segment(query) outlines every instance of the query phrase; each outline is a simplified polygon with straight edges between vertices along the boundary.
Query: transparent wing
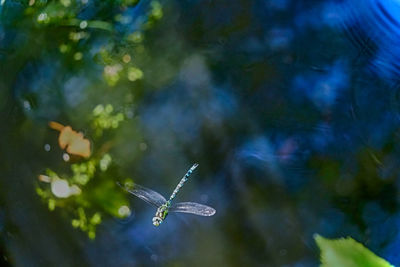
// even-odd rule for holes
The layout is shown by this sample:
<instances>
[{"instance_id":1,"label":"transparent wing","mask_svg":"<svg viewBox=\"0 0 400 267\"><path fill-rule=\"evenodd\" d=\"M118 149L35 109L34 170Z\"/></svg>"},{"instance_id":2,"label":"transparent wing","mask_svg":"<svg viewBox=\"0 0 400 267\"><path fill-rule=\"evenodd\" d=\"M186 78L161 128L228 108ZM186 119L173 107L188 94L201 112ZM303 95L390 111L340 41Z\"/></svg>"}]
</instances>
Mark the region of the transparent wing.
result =
<instances>
[{"instance_id":1,"label":"transparent wing","mask_svg":"<svg viewBox=\"0 0 400 267\"><path fill-rule=\"evenodd\" d=\"M213 215L217 212L214 208L204 205L198 203L190 202L182 202L174 204L173 204L169 210L171 212L176 212L189 213L202 216L211 216Z\"/></svg>"},{"instance_id":2,"label":"transparent wing","mask_svg":"<svg viewBox=\"0 0 400 267\"><path fill-rule=\"evenodd\" d=\"M121 183L117 182L118 185L130 193L150 204L155 206L158 207L166 203L167 201L162 195L152 190L139 185L135 184L131 187L127 185L122 185Z\"/></svg>"}]
</instances>

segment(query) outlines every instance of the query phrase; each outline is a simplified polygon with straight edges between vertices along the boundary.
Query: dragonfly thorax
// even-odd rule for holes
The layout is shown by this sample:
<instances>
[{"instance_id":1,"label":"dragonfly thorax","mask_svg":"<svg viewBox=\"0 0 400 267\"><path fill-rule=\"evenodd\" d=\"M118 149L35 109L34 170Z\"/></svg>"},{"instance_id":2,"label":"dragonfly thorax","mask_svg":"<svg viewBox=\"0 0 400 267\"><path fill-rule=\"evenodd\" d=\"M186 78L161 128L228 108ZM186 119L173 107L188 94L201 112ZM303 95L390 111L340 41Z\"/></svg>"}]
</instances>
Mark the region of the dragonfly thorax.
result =
<instances>
[{"instance_id":1,"label":"dragonfly thorax","mask_svg":"<svg viewBox=\"0 0 400 267\"><path fill-rule=\"evenodd\" d=\"M154 226L159 226L167 216L168 214L169 203L168 202L162 205L158 208L156 213L152 220Z\"/></svg>"}]
</instances>

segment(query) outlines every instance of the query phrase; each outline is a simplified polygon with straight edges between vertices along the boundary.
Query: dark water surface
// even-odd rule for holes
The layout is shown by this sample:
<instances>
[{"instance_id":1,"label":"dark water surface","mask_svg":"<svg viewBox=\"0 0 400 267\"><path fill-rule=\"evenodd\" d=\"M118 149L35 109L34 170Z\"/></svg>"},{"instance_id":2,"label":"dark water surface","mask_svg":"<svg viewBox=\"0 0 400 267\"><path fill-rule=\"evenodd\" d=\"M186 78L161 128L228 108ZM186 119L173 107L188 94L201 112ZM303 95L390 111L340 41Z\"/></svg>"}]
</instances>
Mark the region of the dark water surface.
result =
<instances>
[{"instance_id":1,"label":"dark water surface","mask_svg":"<svg viewBox=\"0 0 400 267\"><path fill-rule=\"evenodd\" d=\"M393 0L332 1L261 0L257 1L198 0L170 1L38 0L22 1L1 0L0 7L0 264L17 266L318 266L320 253L312 237L316 233L329 238L352 237L395 265L400 265L400 209L399 205L400 125L400 2ZM129 196L116 185L117 181L136 182L168 196L188 168L196 161L200 164L178 195L177 201L194 201L212 206L218 211L212 218L172 213L159 228L150 223L156 209L137 198Z\"/></svg>"}]
</instances>

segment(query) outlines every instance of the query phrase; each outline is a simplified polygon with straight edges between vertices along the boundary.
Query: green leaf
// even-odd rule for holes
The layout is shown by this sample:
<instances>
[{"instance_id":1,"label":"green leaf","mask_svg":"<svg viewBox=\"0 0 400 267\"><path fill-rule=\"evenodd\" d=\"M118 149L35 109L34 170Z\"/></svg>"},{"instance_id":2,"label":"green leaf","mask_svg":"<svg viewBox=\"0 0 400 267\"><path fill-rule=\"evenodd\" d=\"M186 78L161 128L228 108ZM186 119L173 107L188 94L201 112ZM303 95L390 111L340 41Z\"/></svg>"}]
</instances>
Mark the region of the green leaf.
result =
<instances>
[{"instance_id":1,"label":"green leaf","mask_svg":"<svg viewBox=\"0 0 400 267\"><path fill-rule=\"evenodd\" d=\"M330 240L316 234L314 238L321 251L321 267L335 267L339 266L346 267L394 267L385 260L379 257L359 243L350 237Z\"/></svg>"}]
</instances>

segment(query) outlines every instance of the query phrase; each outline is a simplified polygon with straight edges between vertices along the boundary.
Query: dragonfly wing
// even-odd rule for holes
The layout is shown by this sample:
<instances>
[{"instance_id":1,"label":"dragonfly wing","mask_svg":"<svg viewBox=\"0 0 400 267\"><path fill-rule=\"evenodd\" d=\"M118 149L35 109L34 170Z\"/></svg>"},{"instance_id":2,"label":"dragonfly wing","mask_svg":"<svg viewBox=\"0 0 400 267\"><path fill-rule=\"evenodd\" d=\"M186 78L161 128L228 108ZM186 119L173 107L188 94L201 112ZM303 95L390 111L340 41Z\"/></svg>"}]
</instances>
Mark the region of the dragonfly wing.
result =
<instances>
[{"instance_id":1,"label":"dragonfly wing","mask_svg":"<svg viewBox=\"0 0 400 267\"><path fill-rule=\"evenodd\" d=\"M203 216L211 216L215 214L217 212L214 208L204 205L198 203L190 202L180 202L180 203L173 204L169 210L169 211L173 212L177 212L188 213Z\"/></svg>"},{"instance_id":2,"label":"dragonfly wing","mask_svg":"<svg viewBox=\"0 0 400 267\"><path fill-rule=\"evenodd\" d=\"M158 207L166 203L167 201L162 195L157 192L142 186L135 184L133 186L123 185L122 184L118 182L117 184L124 189L130 193L150 204L155 206Z\"/></svg>"}]
</instances>

